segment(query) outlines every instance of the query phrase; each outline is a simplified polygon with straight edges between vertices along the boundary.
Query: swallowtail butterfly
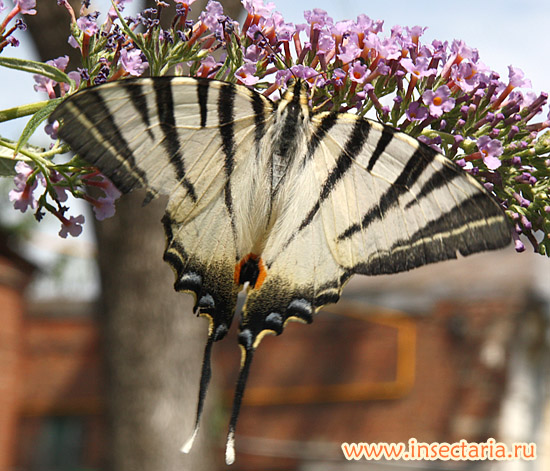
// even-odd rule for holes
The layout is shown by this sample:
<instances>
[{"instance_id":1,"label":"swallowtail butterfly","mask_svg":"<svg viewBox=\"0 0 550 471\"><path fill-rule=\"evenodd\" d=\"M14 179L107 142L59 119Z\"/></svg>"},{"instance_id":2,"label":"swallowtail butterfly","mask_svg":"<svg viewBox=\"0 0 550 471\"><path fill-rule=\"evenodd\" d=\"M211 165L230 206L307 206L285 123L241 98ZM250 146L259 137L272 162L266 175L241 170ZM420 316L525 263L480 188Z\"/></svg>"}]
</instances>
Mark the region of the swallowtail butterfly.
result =
<instances>
[{"instance_id":1,"label":"swallowtail butterfly","mask_svg":"<svg viewBox=\"0 0 550 471\"><path fill-rule=\"evenodd\" d=\"M472 253L504 247L511 239L506 217L498 204L474 178L431 148L390 127L348 113L330 112L314 113L308 105L307 88L297 80L277 103L243 86L213 80L175 77L129 79L88 88L65 100L49 119L61 121L60 136L81 156L101 170L124 193L141 186L147 190L147 201L162 193L170 198L162 221L167 240L164 258L175 270L175 290L194 294L196 312L209 319L209 334L204 356L195 431L182 450L188 451L196 434L210 375L211 345L225 336L233 319L238 291L248 283L247 299L240 322L238 340L243 353L229 428L226 456L227 464L234 462L234 431L252 357L264 334L281 334L288 321L312 322L313 316L324 304L337 302L345 282L355 273L370 275L394 273Z\"/></svg>"}]
</instances>

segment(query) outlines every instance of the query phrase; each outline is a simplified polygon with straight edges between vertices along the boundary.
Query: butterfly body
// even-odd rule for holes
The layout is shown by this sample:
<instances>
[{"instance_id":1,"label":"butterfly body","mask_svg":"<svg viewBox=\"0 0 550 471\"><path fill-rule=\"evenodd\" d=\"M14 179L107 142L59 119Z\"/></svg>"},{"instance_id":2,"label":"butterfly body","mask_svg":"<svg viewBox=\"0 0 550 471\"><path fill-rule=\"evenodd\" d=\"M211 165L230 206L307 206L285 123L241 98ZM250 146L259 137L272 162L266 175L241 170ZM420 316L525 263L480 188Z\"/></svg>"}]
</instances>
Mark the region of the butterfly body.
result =
<instances>
[{"instance_id":1,"label":"butterfly body","mask_svg":"<svg viewBox=\"0 0 550 471\"><path fill-rule=\"evenodd\" d=\"M265 334L280 334L289 321L311 322L314 314L325 304L337 302L345 282L355 273L370 275L393 273L471 253L503 247L510 241L509 227L502 209L478 182L436 151L393 128L350 114L334 112L314 113L308 105L307 87L297 80L276 103L245 87L217 81L177 77L162 77L109 83L81 91L59 106L51 118L63 120L59 134L84 158L97 167L124 192L144 186L148 200L162 193L170 197L163 220L167 240L164 258L175 271L175 289L195 295L195 311L209 320L209 337L205 352L196 427L190 442L184 447L187 452L196 434L210 372L209 360L212 343L224 337L231 326L239 289L248 282L247 298L239 324L239 341L243 355L228 439L227 462L232 462L234 429L253 353Z\"/></svg>"}]
</instances>

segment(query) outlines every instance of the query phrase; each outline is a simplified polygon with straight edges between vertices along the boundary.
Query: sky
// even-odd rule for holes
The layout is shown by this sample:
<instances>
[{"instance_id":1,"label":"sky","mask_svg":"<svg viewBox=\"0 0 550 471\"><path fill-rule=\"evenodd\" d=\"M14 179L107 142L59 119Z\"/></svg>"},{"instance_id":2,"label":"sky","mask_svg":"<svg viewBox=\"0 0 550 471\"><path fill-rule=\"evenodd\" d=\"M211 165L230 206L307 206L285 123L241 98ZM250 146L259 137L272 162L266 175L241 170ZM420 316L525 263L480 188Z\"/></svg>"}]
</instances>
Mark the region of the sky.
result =
<instances>
[{"instance_id":1,"label":"sky","mask_svg":"<svg viewBox=\"0 0 550 471\"><path fill-rule=\"evenodd\" d=\"M421 40L427 42L436 39L450 42L454 39L464 40L469 46L478 49L482 61L488 66L499 73L503 79L507 77L509 64L521 68L532 81L533 89L537 92L550 90L550 36L548 32L548 25L550 21L550 2L546 0L525 0L521 1L499 0L464 0L457 2L412 0L331 0L303 0L299 2L291 0L275 0L276 8L289 22L304 23L303 11L318 8L325 10L336 20L355 19L361 12L374 20L384 20L384 30L388 35L393 25L410 26L424 26L428 28Z\"/></svg>"},{"instance_id":2,"label":"sky","mask_svg":"<svg viewBox=\"0 0 550 471\"><path fill-rule=\"evenodd\" d=\"M524 0L520 2L507 0L464 0L458 2L395 0L390 1L326 0L275 0L276 8L288 22L304 23L303 11L318 8L324 9L336 20L355 19L357 15L363 13L375 20L380 19L384 21L384 32L388 35L393 25L412 26L420 25L428 28L420 41L429 42L434 39L450 42L454 39L462 39L470 46L478 49L481 59L486 65L500 74L504 82L508 77L508 65L519 67L531 81L535 92L550 91L550 36L547 31L550 18L550 2L546 0ZM77 271L92 271L90 257L93 252L93 235L90 227L86 228L83 235L77 239L62 240L57 237L58 222L50 218L49 222L38 224L35 240L41 248L34 247L32 255L47 264L52 258L50 251L74 253L79 254ZM45 99L33 90L34 82L30 74L0 68L0 109ZM0 135L16 140L25 123L19 120L12 123L0 123ZM32 57L34 53L33 47L25 46L24 33L18 31L18 38L23 42L22 47L5 50L3 56ZM92 281L86 289L86 297L93 297L97 291L97 283ZM15 215L14 211L6 208L5 194L0 203L5 209L0 212L10 218ZM37 136L32 142L37 145L48 145L48 138ZM72 273L70 277L81 286L81 277ZM40 288L44 292L51 290L51 285ZM97 4L105 4L106 0L100 0ZM73 214L78 214L82 209L77 209ZM75 291L71 285L68 291ZM38 0L38 13L41 8ZM1 185L3 191L7 185Z\"/></svg>"}]
</instances>

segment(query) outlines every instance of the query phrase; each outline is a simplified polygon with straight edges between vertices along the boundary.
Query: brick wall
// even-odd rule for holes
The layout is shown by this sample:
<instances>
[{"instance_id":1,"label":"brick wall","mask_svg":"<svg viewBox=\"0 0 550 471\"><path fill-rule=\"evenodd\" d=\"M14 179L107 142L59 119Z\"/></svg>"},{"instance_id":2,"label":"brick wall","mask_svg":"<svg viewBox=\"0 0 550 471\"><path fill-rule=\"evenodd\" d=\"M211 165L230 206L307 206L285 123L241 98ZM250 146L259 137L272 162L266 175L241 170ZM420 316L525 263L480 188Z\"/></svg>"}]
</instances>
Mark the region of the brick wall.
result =
<instances>
[{"instance_id":1,"label":"brick wall","mask_svg":"<svg viewBox=\"0 0 550 471\"><path fill-rule=\"evenodd\" d=\"M18 402L20 383L19 378L22 323L24 313L23 290L30 278L32 266L10 251L0 239L0 470L9 470L14 463L15 437L14 431L17 423L18 413Z\"/></svg>"}]
</instances>

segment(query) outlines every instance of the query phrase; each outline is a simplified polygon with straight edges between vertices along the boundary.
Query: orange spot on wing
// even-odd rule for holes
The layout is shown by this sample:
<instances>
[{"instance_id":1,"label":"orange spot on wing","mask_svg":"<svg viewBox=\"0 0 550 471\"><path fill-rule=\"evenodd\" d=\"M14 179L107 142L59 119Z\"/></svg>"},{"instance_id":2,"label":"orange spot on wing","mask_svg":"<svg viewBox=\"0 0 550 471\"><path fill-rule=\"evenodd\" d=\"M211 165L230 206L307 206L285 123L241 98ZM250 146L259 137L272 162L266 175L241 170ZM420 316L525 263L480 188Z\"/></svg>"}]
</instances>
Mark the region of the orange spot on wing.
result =
<instances>
[{"instance_id":1,"label":"orange spot on wing","mask_svg":"<svg viewBox=\"0 0 550 471\"><path fill-rule=\"evenodd\" d=\"M262 258L256 254L250 253L244 257L235 265L234 280L235 284L239 285L240 275L241 277L241 271L244 265L251 260L257 264L258 270L258 274L254 283L251 282L251 287L255 289L259 289L265 280L267 274L267 270L264 263Z\"/></svg>"},{"instance_id":2,"label":"orange spot on wing","mask_svg":"<svg viewBox=\"0 0 550 471\"><path fill-rule=\"evenodd\" d=\"M267 274L267 270L263 261L264 260L260 257L258 261L259 270L260 270L258 277L254 286L255 290L256 289L260 288L265 280Z\"/></svg>"}]
</instances>

